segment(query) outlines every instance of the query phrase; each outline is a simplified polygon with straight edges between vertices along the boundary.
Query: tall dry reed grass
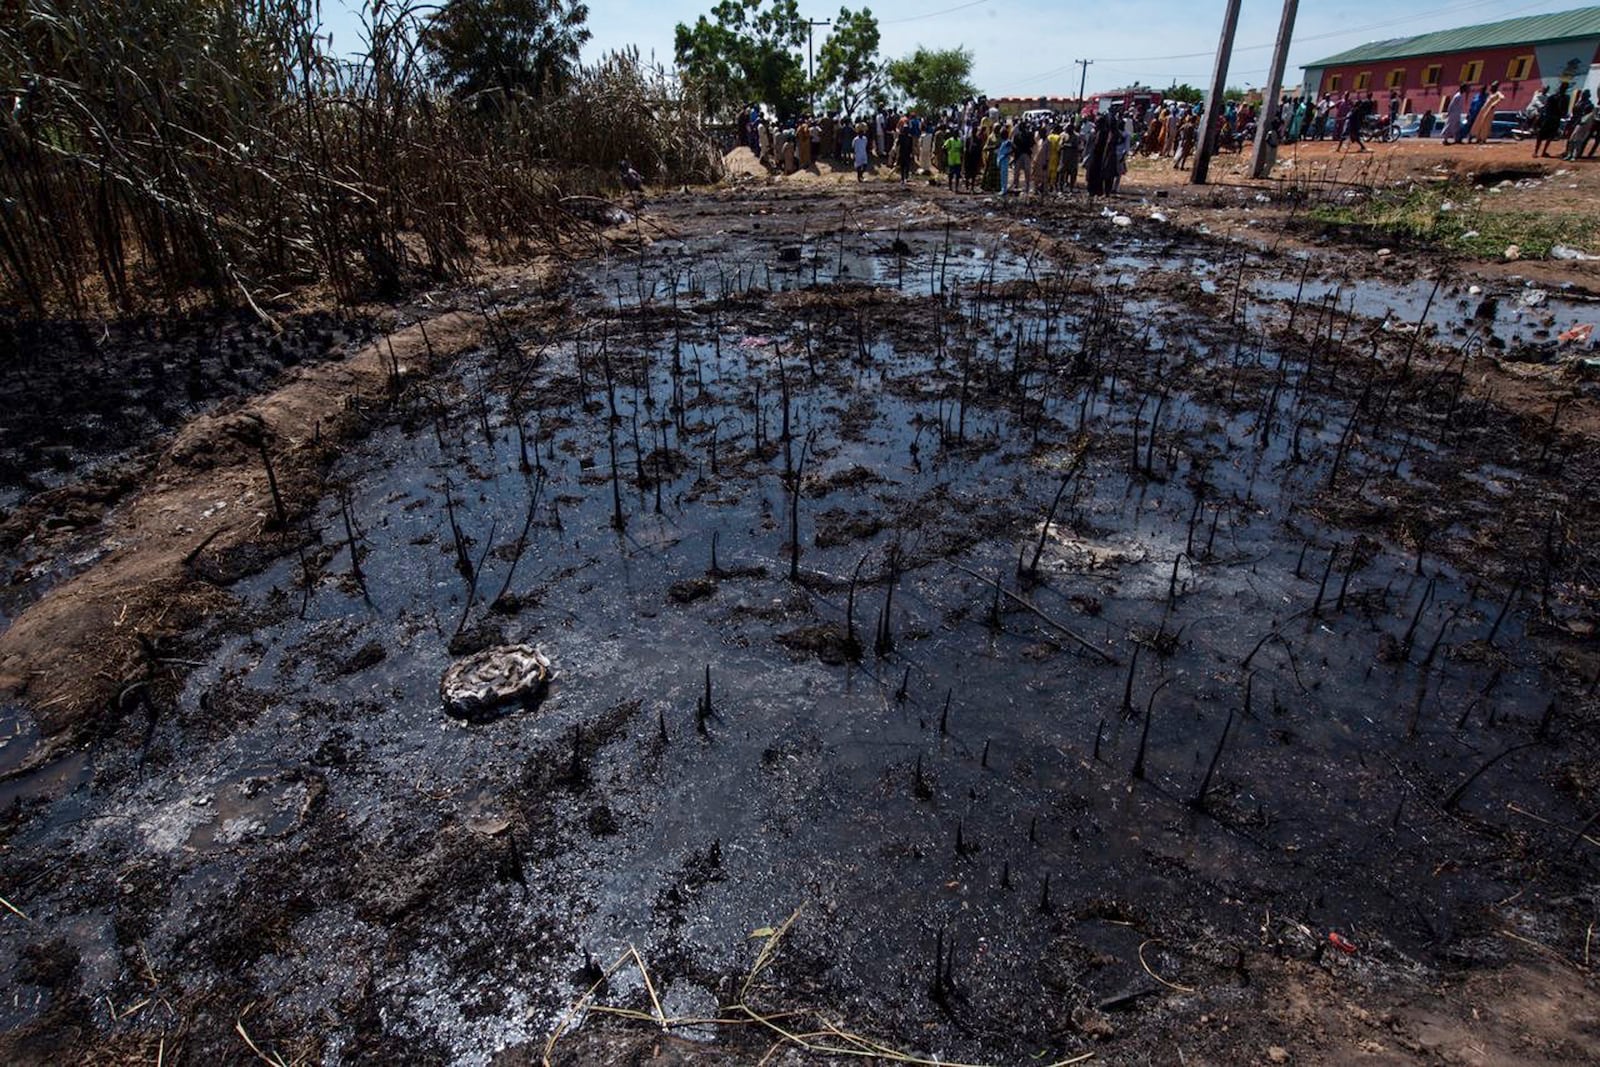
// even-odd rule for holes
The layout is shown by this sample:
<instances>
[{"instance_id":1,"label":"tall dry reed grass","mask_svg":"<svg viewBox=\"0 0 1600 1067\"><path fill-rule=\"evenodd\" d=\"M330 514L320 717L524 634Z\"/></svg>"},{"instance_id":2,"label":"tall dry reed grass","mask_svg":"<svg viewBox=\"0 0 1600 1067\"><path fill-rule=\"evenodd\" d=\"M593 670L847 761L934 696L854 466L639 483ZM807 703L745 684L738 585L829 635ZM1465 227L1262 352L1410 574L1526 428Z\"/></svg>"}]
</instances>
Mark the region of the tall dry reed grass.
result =
<instances>
[{"instance_id":1,"label":"tall dry reed grass","mask_svg":"<svg viewBox=\"0 0 1600 1067\"><path fill-rule=\"evenodd\" d=\"M358 54L333 54L315 0L10 0L0 8L0 310L75 316L180 305L201 293L220 303L258 305L274 294L310 283L325 283L341 301L394 295L419 278L458 276L482 250L511 252L525 244L554 245L576 222L559 207L563 193L598 188L625 155L657 181L711 180L721 164L694 122L679 106L675 82L622 53L580 71L568 91L553 100L452 98L431 82L419 40L424 8L414 4L371 0L363 10L363 42Z\"/></svg>"}]
</instances>

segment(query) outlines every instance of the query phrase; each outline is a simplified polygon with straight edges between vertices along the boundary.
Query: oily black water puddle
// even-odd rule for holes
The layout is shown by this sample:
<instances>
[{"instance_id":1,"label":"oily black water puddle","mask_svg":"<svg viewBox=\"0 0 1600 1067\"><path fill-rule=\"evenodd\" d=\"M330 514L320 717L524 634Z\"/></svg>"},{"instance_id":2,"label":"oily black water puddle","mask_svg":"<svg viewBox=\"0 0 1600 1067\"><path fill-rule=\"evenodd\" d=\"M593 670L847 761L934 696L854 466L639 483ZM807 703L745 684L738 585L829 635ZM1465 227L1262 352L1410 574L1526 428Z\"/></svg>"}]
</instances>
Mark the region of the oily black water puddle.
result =
<instances>
[{"instance_id":1,"label":"oily black water puddle","mask_svg":"<svg viewBox=\"0 0 1600 1067\"><path fill-rule=\"evenodd\" d=\"M803 909L770 976L772 1005L817 1006L922 1050L1001 1061L1082 1047L1058 1008L1153 992L1146 944L1165 941L1164 970L1227 977L1235 946L1271 939L1310 954L1335 930L1377 968L1483 959L1481 936L1513 900L1523 930L1566 931L1582 857L1537 867L1565 835L1507 812L1508 801L1561 825L1580 819L1552 781L1567 727L1546 715L1557 684L1504 585L1368 529L1323 522L1330 481L1344 497L1375 496L1385 481L1425 486L1434 463L1480 464L1482 450L1424 423L1411 433L1343 433L1357 377L1268 350L1242 365L1233 333L1112 290L1067 289L1062 268L991 238L867 227L790 243L719 233L588 266L572 290L591 318L575 336L531 337L468 358L337 465L341 493L309 523L319 542L236 587L250 625L220 628L175 709L147 709L92 753L93 779L52 800L17 793L7 894L33 921L0 938L0 966L18 992L0 1011L6 1028L39 1024L69 996L26 965L30 940L59 937L76 953L78 989L129 1006L157 987L170 1002L259 1003L255 1035L313 1034L329 1062L396 1048L467 1064L545 1037L600 967L636 945L669 1012L699 1016L734 998L760 944L749 936ZM540 705L470 727L443 715L436 686L456 651L495 640L537 643L558 673ZM611 976L607 998L648 1004L637 970ZM148 1009L99 1026L160 1029L175 1017ZM1513 447L1500 459L1551 491ZM798 467L798 581L790 566ZM935 945L950 954L935 998Z\"/></svg>"}]
</instances>

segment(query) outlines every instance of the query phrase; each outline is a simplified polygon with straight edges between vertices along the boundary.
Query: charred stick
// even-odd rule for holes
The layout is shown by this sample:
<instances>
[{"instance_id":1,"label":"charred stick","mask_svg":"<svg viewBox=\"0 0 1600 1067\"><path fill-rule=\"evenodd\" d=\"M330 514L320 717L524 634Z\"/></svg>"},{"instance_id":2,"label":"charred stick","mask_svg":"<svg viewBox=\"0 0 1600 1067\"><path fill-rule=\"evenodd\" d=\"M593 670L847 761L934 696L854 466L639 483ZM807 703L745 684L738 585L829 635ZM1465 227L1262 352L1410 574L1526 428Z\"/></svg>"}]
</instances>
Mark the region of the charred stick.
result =
<instances>
[{"instance_id":1,"label":"charred stick","mask_svg":"<svg viewBox=\"0 0 1600 1067\"><path fill-rule=\"evenodd\" d=\"M1035 615L1062 634L1109 665L1119 665L1117 658L1046 614L1029 600L1015 593L1001 589L1002 595ZM998 585L986 577L952 560L945 560L947 564L980 581Z\"/></svg>"},{"instance_id":2,"label":"charred stick","mask_svg":"<svg viewBox=\"0 0 1600 1067\"><path fill-rule=\"evenodd\" d=\"M1145 776L1145 761L1148 737L1153 716L1153 707L1157 695L1173 680L1169 677L1161 682L1152 692L1147 702L1147 707L1135 760L1130 772L1131 776L1142 780Z\"/></svg>"},{"instance_id":3,"label":"charred stick","mask_svg":"<svg viewBox=\"0 0 1600 1067\"><path fill-rule=\"evenodd\" d=\"M1335 545L1330 551L1311 610L1312 617L1320 617L1321 604L1326 591L1327 584L1334 564L1341 550L1341 546Z\"/></svg>"},{"instance_id":4,"label":"charred stick","mask_svg":"<svg viewBox=\"0 0 1600 1067\"><path fill-rule=\"evenodd\" d=\"M1230 709L1224 728L1219 738L1210 763L1197 791L1191 801L1192 806L1198 807L1202 805L1209 790L1211 782L1223 752L1234 718L1234 711Z\"/></svg>"},{"instance_id":5,"label":"charred stick","mask_svg":"<svg viewBox=\"0 0 1600 1067\"><path fill-rule=\"evenodd\" d=\"M529 502L523 527L519 533L508 571L501 587L491 604L504 604L520 560L526 550L529 536L543 484L542 474L535 482L534 488L530 493Z\"/></svg>"},{"instance_id":6,"label":"charred stick","mask_svg":"<svg viewBox=\"0 0 1600 1067\"><path fill-rule=\"evenodd\" d=\"M1497 633L1518 596L1522 587L1524 572L1520 570L1518 576L1500 609L1485 640L1488 644L1493 645Z\"/></svg>"},{"instance_id":7,"label":"charred stick","mask_svg":"<svg viewBox=\"0 0 1600 1067\"><path fill-rule=\"evenodd\" d=\"M1580 841L1585 840L1588 832L1600 822L1600 811L1597 811L1576 830L1561 853L1564 856L1571 853Z\"/></svg>"},{"instance_id":8,"label":"charred stick","mask_svg":"<svg viewBox=\"0 0 1600 1067\"><path fill-rule=\"evenodd\" d=\"M1416 629L1420 621L1423 611L1432 598L1435 588L1437 576L1432 576L1429 580L1410 623L1401 641L1401 647L1404 657L1409 658Z\"/></svg>"},{"instance_id":9,"label":"charred stick","mask_svg":"<svg viewBox=\"0 0 1600 1067\"><path fill-rule=\"evenodd\" d=\"M1479 777L1505 757L1518 751L1543 744L1542 739L1514 744L1509 746L1487 760L1457 786L1440 804L1445 811L1455 810L1469 786Z\"/></svg>"},{"instance_id":10,"label":"charred stick","mask_svg":"<svg viewBox=\"0 0 1600 1067\"><path fill-rule=\"evenodd\" d=\"M352 573L362 591L363 597L371 601L366 580L359 558L359 548L354 520L352 516L350 495L348 489L340 488L339 499L343 521L347 536L346 542L350 556Z\"/></svg>"},{"instance_id":11,"label":"charred stick","mask_svg":"<svg viewBox=\"0 0 1600 1067\"><path fill-rule=\"evenodd\" d=\"M1133 715L1132 692L1140 647L1136 642L1134 646L1125 683L1121 707L1121 713L1125 719Z\"/></svg>"}]
</instances>

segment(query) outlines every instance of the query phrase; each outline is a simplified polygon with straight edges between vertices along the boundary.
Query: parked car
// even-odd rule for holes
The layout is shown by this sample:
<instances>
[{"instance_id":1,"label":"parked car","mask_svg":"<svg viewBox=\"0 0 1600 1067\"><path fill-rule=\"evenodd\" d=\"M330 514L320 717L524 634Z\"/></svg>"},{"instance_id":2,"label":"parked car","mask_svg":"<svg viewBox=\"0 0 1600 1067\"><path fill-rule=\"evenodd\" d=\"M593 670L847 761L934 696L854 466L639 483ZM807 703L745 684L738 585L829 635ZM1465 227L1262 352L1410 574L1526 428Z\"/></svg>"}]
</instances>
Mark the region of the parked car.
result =
<instances>
[{"instance_id":1,"label":"parked car","mask_svg":"<svg viewBox=\"0 0 1600 1067\"><path fill-rule=\"evenodd\" d=\"M1490 137L1496 139L1516 138L1520 139L1528 136L1529 132L1524 126L1522 112L1514 110L1496 110L1493 116Z\"/></svg>"},{"instance_id":2,"label":"parked car","mask_svg":"<svg viewBox=\"0 0 1600 1067\"><path fill-rule=\"evenodd\" d=\"M1399 117L1398 123L1399 136L1403 138L1415 138L1420 136L1421 118L1419 114L1413 113ZM1429 134L1429 138L1440 136L1443 124L1436 117Z\"/></svg>"}]
</instances>

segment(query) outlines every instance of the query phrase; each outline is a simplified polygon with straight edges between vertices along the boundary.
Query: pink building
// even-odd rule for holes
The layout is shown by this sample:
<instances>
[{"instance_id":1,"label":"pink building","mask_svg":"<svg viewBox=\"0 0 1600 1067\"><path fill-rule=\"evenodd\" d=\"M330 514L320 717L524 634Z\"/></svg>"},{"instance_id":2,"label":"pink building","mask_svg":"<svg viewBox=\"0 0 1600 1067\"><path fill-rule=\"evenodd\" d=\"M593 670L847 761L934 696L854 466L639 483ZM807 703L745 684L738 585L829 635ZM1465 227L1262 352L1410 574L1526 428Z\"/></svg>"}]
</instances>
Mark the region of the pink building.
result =
<instances>
[{"instance_id":1,"label":"pink building","mask_svg":"<svg viewBox=\"0 0 1600 1067\"><path fill-rule=\"evenodd\" d=\"M1600 89L1600 6L1552 14L1532 16L1366 44L1305 66L1303 90L1314 96L1352 92L1387 100L1391 90L1400 91L1403 112L1441 109L1442 102L1462 84L1485 85L1498 80L1507 98L1501 109L1522 109L1541 87L1551 88L1565 81L1575 94L1581 88Z\"/></svg>"}]
</instances>

